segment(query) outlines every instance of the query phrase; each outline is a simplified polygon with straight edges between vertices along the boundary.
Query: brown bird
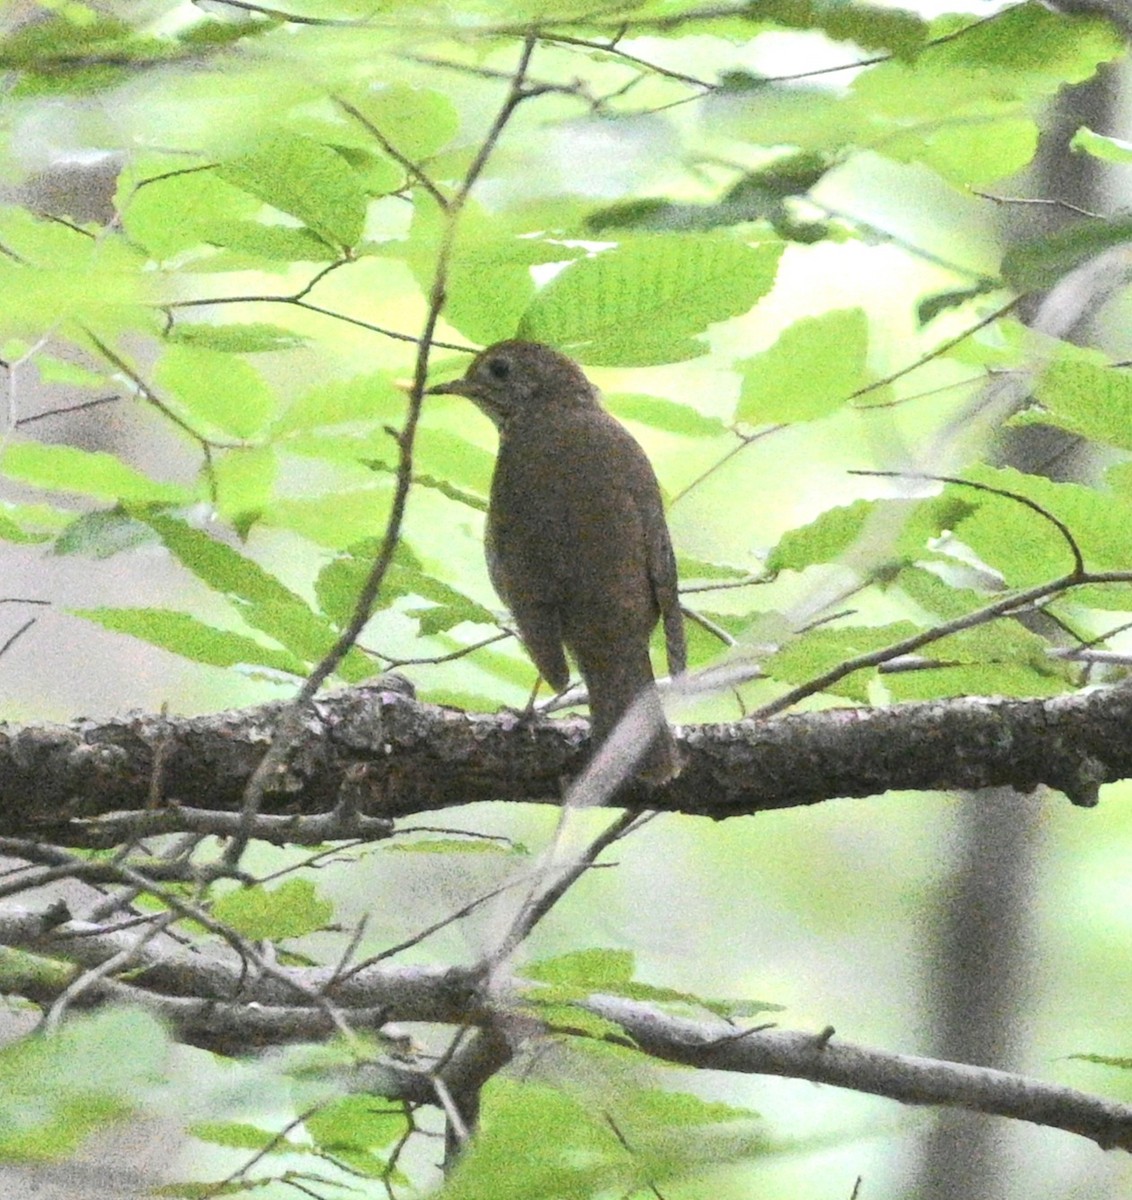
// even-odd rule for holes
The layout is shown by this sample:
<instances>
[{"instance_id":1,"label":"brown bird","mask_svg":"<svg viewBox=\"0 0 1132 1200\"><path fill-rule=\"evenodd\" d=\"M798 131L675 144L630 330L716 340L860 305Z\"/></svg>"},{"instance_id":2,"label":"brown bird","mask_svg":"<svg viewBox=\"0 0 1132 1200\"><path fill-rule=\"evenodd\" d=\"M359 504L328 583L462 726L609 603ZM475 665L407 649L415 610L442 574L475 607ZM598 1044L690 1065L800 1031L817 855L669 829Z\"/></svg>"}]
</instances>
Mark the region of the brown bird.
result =
<instances>
[{"instance_id":1,"label":"brown bird","mask_svg":"<svg viewBox=\"0 0 1132 1200\"><path fill-rule=\"evenodd\" d=\"M680 770L678 751L663 716L649 657L649 639L659 617L663 616L670 674L685 670L685 637L677 593L676 566L658 482L645 453L625 428L601 407L598 392L573 360L541 343L509 339L480 352L461 379L430 388L430 392L467 396L490 417L499 430L499 449L491 489L485 548L489 573L496 590L513 613L523 642L543 678L561 692L570 678L563 647L575 658L588 689L593 739L600 744L639 696L656 733L637 770L640 779L663 784Z\"/></svg>"}]
</instances>

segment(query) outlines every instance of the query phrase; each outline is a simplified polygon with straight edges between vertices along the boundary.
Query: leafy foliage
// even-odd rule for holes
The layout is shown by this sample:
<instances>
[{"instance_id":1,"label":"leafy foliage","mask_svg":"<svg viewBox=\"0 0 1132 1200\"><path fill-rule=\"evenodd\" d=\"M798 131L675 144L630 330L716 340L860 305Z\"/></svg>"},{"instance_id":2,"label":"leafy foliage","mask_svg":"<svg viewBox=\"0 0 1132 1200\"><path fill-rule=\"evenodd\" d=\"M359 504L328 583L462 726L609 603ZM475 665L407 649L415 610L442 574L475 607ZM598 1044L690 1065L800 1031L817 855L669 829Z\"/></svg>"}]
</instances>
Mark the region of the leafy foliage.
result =
<instances>
[{"instance_id":1,"label":"leafy foliage","mask_svg":"<svg viewBox=\"0 0 1132 1200\"><path fill-rule=\"evenodd\" d=\"M821 704L970 694L1053 695L1081 685L1086 675L1015 618L979 614L1006 594L1063 582L1041 600L1063 630L1095 649L1132 609L1132 390L1112 355L1022 335L1004 320L1009 305L1129 237L1129 218L1097 216L999 250L972 192L1012 177L1033 159L1045 103L1125 50L1107 22L1029 1L927 20L905 9L830 0L775 0L730 8L660 0L579 9L556 0L378 5L350 0L260 7L157 0L119 18L82 3L52 4L0 38L8 85L2 131L14 147L49 105L77 152L115 156L120 170L104 223L9 198L0 209L0 329L13 420L0 471L24 492L0 511L0 539L92 559L159 554L184 572L184 606L153 597L72 607L83 620L204 666L292 684L312 671L351 624L375 562L389 559L362 638L336 663L336 680L357 683L389 663L459 654L498 629L501 620L479 557L494 438L482 417L453 396L421 398L419 385L462 371L465 351L511 335L548 341L581 360L650 450L669 498L684 584L711 590L704 625L691 633L692 668L719 661L725 639L759 661L739 699L767 702L861 655L870 659L822 688ZM617 1026L580 1006L595 991L735 1021L777 1006L717 1000L639 980L629 952L593 946L527 964L522 1009L570 1065L558 1076L514 1068L485 1087L481 1129L440 1192L447 1197L595 1196L655 1191L765 1153L770 1141L753 1114L658 1085ZM118 1015L0 1055L0 1158L56 1157L139 1101L165 1043L145 1018ZM296 1160L318 1160L326 1195L386 1195L428 1179L398 1158L417 1117L368 1095L339 1094L284 1131L222 1114L193 1128L200 1142L269 1164L265 1174L179 1188L186 1196L248 1193ZM1033 383L1009 422L1055 428L1100 446L1112 464L1101 481L1068 483L978 462L986 446L962 437L991 371ZM267 942L306 940L296 957L339 928L336 906L306 878L236 888L204 882L191 896L237 936ZM25 405L28 375L78 407L97 393L139 431L168 438L160 469L128 440L110 450L52 440ZM435 670L421 684L426 700L470 695L486 706L522 702L531 670L515 644L474 652L456 684ZM853 215L853 189L869 177L928 216L912 239ZM799 504L799 464L833 445L845 465L898 475L823 482ZM1132 153L1120 139L1082 128L1073 149L1121 165ZM752 70L769 42L808 66L780 79ZM917 243L948 244L952 205L980 230L950 258ZM446 856L490 845L442 835L403 846ZM915 283L882 304L875 289L898 261ZM924 634L918 660L886 672L886 650ZM807 69L818 48L848 69ZM721 720L731 699L711 698L699 712ZM12 155L10 177L46 166ZM704 517L723 495L726 518Z\"/></svg>"}]
</instances>

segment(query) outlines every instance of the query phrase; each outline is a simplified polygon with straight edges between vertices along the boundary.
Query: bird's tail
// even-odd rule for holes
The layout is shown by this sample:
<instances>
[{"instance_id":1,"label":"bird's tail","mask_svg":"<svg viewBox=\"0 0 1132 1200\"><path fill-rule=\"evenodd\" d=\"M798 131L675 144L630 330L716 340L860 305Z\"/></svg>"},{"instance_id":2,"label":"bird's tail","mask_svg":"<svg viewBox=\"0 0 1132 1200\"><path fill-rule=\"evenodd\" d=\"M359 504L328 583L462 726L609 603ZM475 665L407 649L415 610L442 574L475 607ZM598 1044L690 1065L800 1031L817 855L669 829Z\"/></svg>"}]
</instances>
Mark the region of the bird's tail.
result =
<instances>
[{"instance_id":1,"label":"bird's tail","mask_svg":"<svg viewBox=\"0 0 1132 1200\"><path fill-rule=\"evenodd\" d=\"M621 662L607 665L604 671L588 671L581 663L589 694L592 735L595 746L602 745L625 714L631 712L635 723L639 723L640 738L650 737L648 749L638 761L633 772L639 780L659 787L679 774L682 764L677 746L666 721L658 692L646 654L643 663Z\"/></svg>"}]
</instances>

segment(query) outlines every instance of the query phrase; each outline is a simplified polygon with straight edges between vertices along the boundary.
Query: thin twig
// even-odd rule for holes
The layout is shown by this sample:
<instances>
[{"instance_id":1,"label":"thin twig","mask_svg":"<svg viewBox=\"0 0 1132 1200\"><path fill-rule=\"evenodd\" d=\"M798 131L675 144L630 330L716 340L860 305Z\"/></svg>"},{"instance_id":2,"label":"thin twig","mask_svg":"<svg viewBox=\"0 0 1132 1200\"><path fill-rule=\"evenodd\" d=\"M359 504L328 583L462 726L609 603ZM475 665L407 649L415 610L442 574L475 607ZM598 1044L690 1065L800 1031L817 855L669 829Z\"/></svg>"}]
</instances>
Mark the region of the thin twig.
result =
<instances>
[{"instance_id":1,"label":"thin twig","mask_svg":"<svg viewBox=\"0 0 1132 1200\"><path fill-rule=\"evenodd\" d=\"M508 92L457 191L445 210L446 220L435 267L423 329L419 342L407 414L398 438L400 456L393 499L383 539L372 566L360 590L352 616L336 642L316 666L280 718L270 747L256 768L246 788L241 809L242 829L224 852L228 863L237 863L245 849L270 782L282 766L292 745L301 732L301 719L307 705L356 642L370 618L374 604L397 547L413 475L414 440L423 402L432 339L445 302L450 259L454 249L458 218L514 110L534 93L524 85L535 42L534 35L527 36Z\"/></svg>"},{"instance_id":2,"label":"thin twig","mask_svg":"<svg viewBox=\"0 0 1132 1200\"><path fill-rule=\"evenodd\" d=\"M850 469L847 473L851 475L938 482L969 488L1012 500L1034 511L1054 526L1066 541L1074 561L1074 574L1080 576L1086 572L1084 557L1076 540L1066 524L1032 499L1016 492L986 484L958 477L915 472L880 470Z\"/></svg>"},{"instance_id":3,"label":"thin twig","mask_svg":"<svg viewBox=\"0 0 1132 1200\"><path fill-rule=\"evenodd\" d=\"M432 197L442 211L447 211L449 206L448 200L420 165L400 152L386 137L374 123L352 104L340 96L331 97L337 105L361 124L379 144L387 155L404 167L407 172L419 182Z\"/></svg>"}]
</instances>

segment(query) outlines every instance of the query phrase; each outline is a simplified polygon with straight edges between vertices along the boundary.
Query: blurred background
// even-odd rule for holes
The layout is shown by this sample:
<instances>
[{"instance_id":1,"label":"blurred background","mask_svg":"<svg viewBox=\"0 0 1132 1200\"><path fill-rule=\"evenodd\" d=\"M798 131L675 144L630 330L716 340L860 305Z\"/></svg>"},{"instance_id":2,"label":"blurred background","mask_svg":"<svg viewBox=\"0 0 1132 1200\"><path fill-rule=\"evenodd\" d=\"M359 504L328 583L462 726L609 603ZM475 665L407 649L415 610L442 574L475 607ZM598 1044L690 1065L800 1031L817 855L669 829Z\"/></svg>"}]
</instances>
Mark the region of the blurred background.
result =
<instances>
[{"instance_id":1,"label":"blurred background","mask_svg":"<svg viewBox=\"0 0 1132 1200\"><path fill-rule=\"evenodd\" d=\"M590 944L634 950L641 980L710 996L759 998L784 1007L779 1023L895 1051L991 1065L1132 1101L1132 1078L1071 1057L1085 1053L1132 1056L1132 795L1124 784L1105 788L1096 811L1074 810L1062 796L890 794L725 822L664 816L616 850L617 870L590 872L536 932L526 952L534 959ZM1039 115L1040 149L1027 170L986 190L1038 203L996 203L947 183L923 165L861 151L824 176L808 198L807 216L847 221L871 235L787 247L773 291L747 315L711 329L711 354L673 365L589 371L609 397L659 394L726 421L740 393L733 361L764 349L798 318L859 305L870 317L869 367L881 377L971 325L971 309L947 312L924 328L915 319L918 299L996 273L1005 246L1079 217L1049 200L1110 214L1132 202L1132 168L1070 151L1080 125L1132 142L1128 61L1118 60L1083 85L1063 88ZM848 409L753 442L718 467L721 448L631 421L665 487L677 552L691 559L757 568L778 537L838 503L892 493L888 483L846 474L851 469L955 470L974 452L1066 479L1096 477L1090 448L1061 434L971 443L959 428L984 385L980 366L936 360L900 389L901 405L870 415ZM1089 1200L1132 1195L1132 1166L1071 1135L968 1114L930 1111L789 1080L688 1075L679 1086L759 1110L776 1139L777 1153L667 1193L672 1197L849 1197L859 1176L868 1200ZM4 719L23 723L142 711L204 712L288 696L295 685L257 673L204 667L72 615L71 610L145 602L223 623L225 606L154 542L67 553L5 541L0 643L36 618L0 659ZM79 222L112 223L117 179L136 146L238 143L211 76L174 65L83 96L16 96L5 119L4 200ZM711 98L621 122L531 105L489 169L479 199L488 210L533 209L547 196L589 206L649 193L698 200L739 152L720 128L736 118ZM8 372L8 434L112 452L153 477L193 485L200 457L154 410L127 399L49 415L77 403L64 370L45 378L34 355ZM317 881L345 924L370 914L361 957L435 920L514 870L505 857L398 855L380 850L361 862L324 868ZM411 375L407 346L294 307L223 318L272 321L312 339L300 349L258 356L256 365L282 398L382 367ZM845 64L854 48L798 33L770 32L741 43L711 35L631 38L622 49L696 78L743 70L777 77ZM406 531L414 547L487 607L498 609L481 560L482 516L423 487L412 498ZM506 645L444 665L405 668L423 697L488 709L523 702L531 678L518 647ZM421 291L403 261L376 257L329 282L318 301L385 327L416 331L424 311ZM711 610L808 612L856 581L855 569L832 567L818 578L784 575L749 594L719 593ZM247 544L256 559L305 594L328 550L282 527L256 527ZM1068 315L1066 337L1132 359L1127 294L1100 295ZM446 813L442 823L544 845L556 813L534 807L485 806ZM377 615L362 641L392 659L443 652L451 642L419 638L416 622L397 605ZM501 915L486 910L409 952L408 961L469 961L488 943ZM422 442L457 431L489 464L495 436L484 418L448 397L428 402ZM583 69L595 90L614 84L624 64L550 45L537 51L538 72L566 79ZM365 529L368 491L378 534L386 485L363 468L342 471L343 517ZM480 130L499 98L499 82L448 74L463 128ZM267 60L246 62L240 102L255 111L273 104ZM115 6L131 23L187 21L192 4L142 3ZM294 267L270 279L224 277L233 294L284 291L310 274ZM159 1174L177 1137L160 1123L136 1155ZM730 720L740 715L731 696L680 713L682 720ZM907 4L925 17L963 11L982 18L1003 4ZM4 32L44 19L45 5L6 3ZM429 86L434 67L398 58L399 81ZM193 521L236 546L240 540L203 505ZM0 497L35 504L43 493L3 479ZM881 621L891 601L876 593L852 602ZM810 77L807 89L844 89L853 73ZM171 1074L188 1082L203 1056L186 1049ZM478 57L481 67L509 69L506 46ZM56 360L83 366L78 350L48 341ZM395 236L396 219L383 214L372 236ZM65 495L51 502L81 512L91 504ZM280 856L264 849L256 866L270 870ZM141 339L132 348L141 367L152 350ZM281 481L299 495L312 479Z\"/></svg>"}]
</instances>

